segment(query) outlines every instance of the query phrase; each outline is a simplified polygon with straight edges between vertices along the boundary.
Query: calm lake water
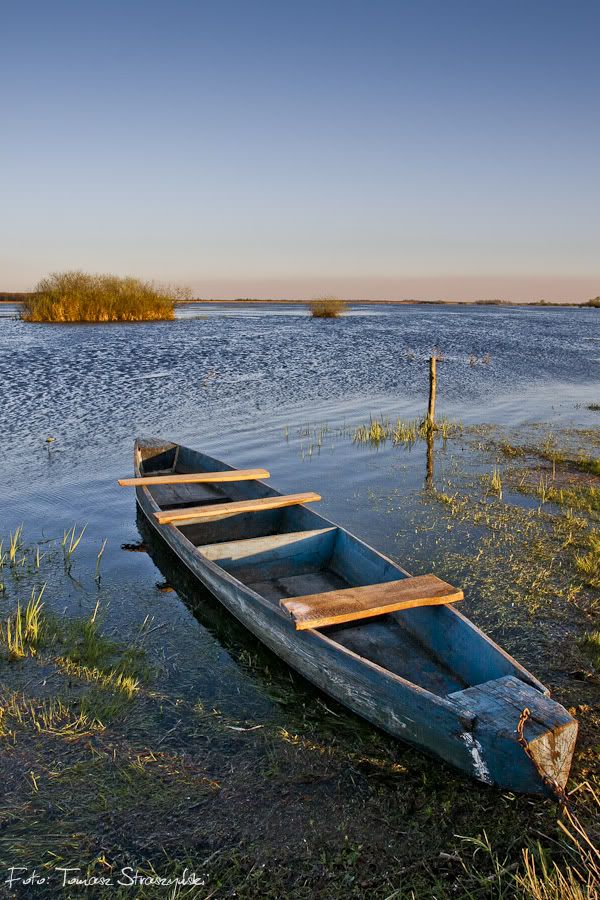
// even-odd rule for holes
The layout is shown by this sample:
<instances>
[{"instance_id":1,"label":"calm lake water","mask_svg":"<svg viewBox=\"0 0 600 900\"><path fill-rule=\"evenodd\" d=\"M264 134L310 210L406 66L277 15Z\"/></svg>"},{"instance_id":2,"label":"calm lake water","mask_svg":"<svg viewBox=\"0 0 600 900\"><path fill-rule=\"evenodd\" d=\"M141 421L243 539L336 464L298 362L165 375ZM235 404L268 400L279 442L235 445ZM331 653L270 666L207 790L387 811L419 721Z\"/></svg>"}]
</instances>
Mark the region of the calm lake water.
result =
<instances>
[{"instance_id":1,"label":"calm lake water","mask_svg":"<svg viewBox=\"0 0 600 900\"><path fill-rule=\"evenodd\" d=\"M163 577L147 554L123 552L121 543L139 541L133 491L117 487L116 478L132 473L132 443L136 434L156 435L200 448L238 466L265 466L271 471L273 484L283 491L316 490L324 496L319 510L416 571L428 571L441 557L444 536L417 534L425 467L425 448L365 447L352 443L353 428L373 415L410 418L422 415L426 404L429 356L435 348L445 356L439 365L438 414L470 424L495 422L512 427L541 422L556 428L596 426L600 417L586 406L598 400L600 333L597 310L540 310L493 308L355 307L339 321L311 320L299 306L189 305L170 323L85 326L28 325L19 321L9 307L0 308L0 422L5 473L0 486L1 536L23 523L27 540L59 538L74 522L88 527L76 556L73 579L48 593L48 602L77 614L92 609L99 593L92 576L101 540L108 539L99 594L110 629L125 635L149 617L158 627L148 640L163 661L162 684L174 692L191 693L244 718L252 708L259 717L279 716L277 704L266 696L255 676L238 664L202 591L189 585L181 592L194 593L206 612L193 617L176 593L160 593L155 586ZM453 446L436 449L436 479L445 480L460 466L477 472L483 463L466 445ZM509 635L510 650L519 650L521 641Z\"/></svg>"}]
</instances>

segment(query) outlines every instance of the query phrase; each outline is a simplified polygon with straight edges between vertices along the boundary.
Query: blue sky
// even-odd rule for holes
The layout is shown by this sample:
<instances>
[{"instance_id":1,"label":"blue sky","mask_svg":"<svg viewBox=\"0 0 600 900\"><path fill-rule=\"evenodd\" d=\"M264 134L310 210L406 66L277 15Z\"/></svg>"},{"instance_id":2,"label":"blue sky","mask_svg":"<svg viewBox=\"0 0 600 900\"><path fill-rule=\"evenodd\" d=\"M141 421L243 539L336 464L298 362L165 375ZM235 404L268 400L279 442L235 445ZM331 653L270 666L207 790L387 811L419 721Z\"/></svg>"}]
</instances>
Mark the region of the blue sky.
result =
<instances>
[{"instance_id":1,"label":"blue sky","mask_svg":"<svg viewBox=\"0 0 600 900\"><path fill-rule=\"evenodd\" d=\"M73 268L124 273L186 283L202 296L306 296L333 290L348 296L562 296L573 299L600 293L599 137L600 5L596 3L510 2L244 2L21 2L4 6L0 36L0 89L3 139L0 143L0 289L29 289L46 271Z\"/></svg>"}]
</instances>

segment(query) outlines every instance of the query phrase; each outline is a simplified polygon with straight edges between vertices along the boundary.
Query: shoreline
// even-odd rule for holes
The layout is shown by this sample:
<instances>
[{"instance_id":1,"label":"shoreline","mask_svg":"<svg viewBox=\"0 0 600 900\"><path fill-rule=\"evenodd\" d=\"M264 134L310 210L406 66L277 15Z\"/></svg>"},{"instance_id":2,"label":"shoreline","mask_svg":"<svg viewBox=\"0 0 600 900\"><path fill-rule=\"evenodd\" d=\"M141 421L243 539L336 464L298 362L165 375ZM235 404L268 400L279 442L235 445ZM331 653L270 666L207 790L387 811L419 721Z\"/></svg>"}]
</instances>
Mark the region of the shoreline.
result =
<instances>
[{"instance_id":1,"label":"shoreline","mask_svg":"<svg viewBox=\"0 0 600 900\"><path fill-rule=\"evenodd\" d=\"M579 303L573 302L507 301L432 300L421 300L417 299L403 300L394 300L352 299L343 301L348 307L365 306L435 306L495 308L576 309L591 309L598 308L586 302ZM175 307L197 304L244 305L285 305L306 307L311 300L240 298L233 299L213 298L194 298L189 300L175 301ZM26 301L16 296L0 295L0 305L21 305Z\"/></svg>"},{"instance_id":2,"label":"shoreline","mask_svg":"<svg viewBox=\"0 0 600 900\"><path fill-rule=\"evenodd\" d=\"M489 308L493 307L510 308L530 307L547 309L548 308L596 308L587 306L587 303L550 302L544 303L537 301L504 301L430 300L388 300L353 299L344 301L346 306L351 307L372 305L377 306L383 305L390 306L467 306ZM212 298L208 299L195 298L187 301L176 301L175 306L197 304L229 304L264 305L269 304L299 306L307 306L311 300L239 298L232 300Z\"/></svg>"}]
</instances>

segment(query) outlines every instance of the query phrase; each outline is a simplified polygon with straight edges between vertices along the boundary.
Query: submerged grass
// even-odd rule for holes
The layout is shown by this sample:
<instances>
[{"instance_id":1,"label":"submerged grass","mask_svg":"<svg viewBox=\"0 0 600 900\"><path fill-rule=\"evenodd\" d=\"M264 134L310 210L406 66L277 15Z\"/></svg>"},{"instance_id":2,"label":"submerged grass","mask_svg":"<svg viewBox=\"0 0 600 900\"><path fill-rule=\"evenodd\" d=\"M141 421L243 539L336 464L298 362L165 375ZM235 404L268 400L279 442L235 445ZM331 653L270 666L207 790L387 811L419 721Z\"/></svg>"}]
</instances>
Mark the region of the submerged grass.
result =
<instances>
[{"instance_id":1,"label":"submerged grass","mask_svg":"<svg viewBox=\"0 0 600 900\"><path fill-rule=\"evenodd\" d=\"M150 670L145 660L145 650L138 644L132 643L125 647L119 641L102 634L98 601L90 617L71 619L61 624L54 638L54 645L60 649L60 654L55 660L60 669L67 674L106 687L111 687L130 696L138 690L141 682L146 680L150 675Z\"/></svg>"},{"instance_id":2,"label":"submerged grass","mask_svg":"<svg viewBox=\"0 0 600 900\"><path fill-rule=\"evenodd\" d=\"M530 494L539 498L542 504L549 503L565 508L581 510L597 519L600 512L600 487L586 484L561 487L556 486L546 477L540 475L537 484L533 484L528 480L523 480L518 486L518 490L525 494Z\"/></svg>"},{"instance_id":3,"label":"submerged grass","mask_svg":"<svg viewBox=\"0 0 600 900\"><path fill-rule=\"evenodd\" d=\"M41 663L56 665L60 671L69 676L102 688L109 688L130 697L139 689L140 683L149 677L150 669L145 661L145 652L139 642L135 641L126 646L102 632L99 599L88 617L65 618L45 609L42 600L47 585L33 587L26 605L19 600L4 622L0 621L0 648L9 662L39 656ZM76 537L74 528L64 534L62 543L64 556L69 559L80 541L83 531ZM41 554L38 546L25 550L26 558L30 558L33 564L28 568L31 573L39 571L43 559L48 553ZM17 588L19 579L15 574Z\"/></svg>"},{"instance_id":4,"label":"submerged grass","mask_svg":"<svg viewBox=\"0 0 600 900\"><path fill-rule=\"evenodd\" d=\"M174 319L175 300L186 299L187 293L175 288L159 286L136 278L111 275L88 274L80 271L54 273L42 279L24 303L22 317L27 322L106 322Z\"/></svg>"},{"instance_id":5,"label":"submerged grass","mask_svg":"<svg viewBox=\"0 0 600 900\"><path fill-rule=\"evenodd\" d=\"M399 418L394 422L386 418L375 418L371 417L368 423L355 428L353 436L354 443L375 446L391 441L397 445L411 446L418 440L428 440L432 434L439 436L444 440L457 435L462 431L462 424L443 419L436 423L433 433L427 426L426 422L420 422L416 420L404 420Z\"/></svg>"},{"instance_id":6,"label":"submerged grass","mask_svg":"<svg viewBox=\"0 0 600 900\"><path fill-rule=\"evenodd\" d=\"M139 679L116 668L112 668L107 671L94 667L87 666L74 662L69 657L57 657L55 661L61 671L70 676L90 682L94 682L105 688L112 688L125 694L130 698L138 691L140 683Z\"/></svg>"},{"instance_id":7,"label":"submerged grass","mask_svg":"<svg viewBox=\"0 0 600 900\"><path fill-rule=\"evenodd\" d=\"M91 718L80 708L81 704L57 696L43 699L29 697L21 692L6 690L0 693L0 738L8 739L15 744L19 731L31 729L38 734L46 734L68 738L79 737L105 727L96 718Z\"/></svg>"},{"instance_id":8,"label":"submerged grass","mask_svg":"<svg viewBox=\"0 0 600 900\"><path fill-rule=\"evenodd\" d=\"M554 435L550 434L544 440L541 445L515 444L505 439L498 441L495 445L502 454L509 458L521 458L527 456L545 460L551 463L554 475L558 464L566 470L578 471L587 474L600 476L600 458L581 451L575 456L567 450L558 447Z\"/></svg>"},{"instance_id":9,"label":"submerged grass","mask_svg":"<svg viewBox=\"0 0 600 900\"><path fill-rule=\"evenodd\" d=\"M454 569L468 569L468 577L495 616L500 616L504 598L518 607L524 606L533 614L544 608L546 614L558 615L561 603L572 604L591 613L600 608L600 537L596 529L598 490L580 478L567 487L557 488L548 475L537 473L528 467L501 473L496 466L491 475L481 476L482 485L488 485L493 498L479 499L471 492L437 490L430 495L446 508L451 518L449 528L458 534L463 532L472 540L472 534L478 534L478 553L468 558L459 553L449 552L446 559ZM541 504L536 508L524 506L513 500L512 490L537 497ZM503 499L508 491L509 500Z\"/></svg>"},{"instance_id":10,"label":"submerged grass","mask_svg":"<svg viewBox=\"0 0 600 900\"><path fill-rule=\"evenodd\" d=\"M113 640L105 636L101 633L98 615L99 611L99 600L89 618L74 619L64 624L59 640L65 645L64 654L71 662L89 668L95 668L113 657L119 645Z\"/></svg>"}]
</instances>

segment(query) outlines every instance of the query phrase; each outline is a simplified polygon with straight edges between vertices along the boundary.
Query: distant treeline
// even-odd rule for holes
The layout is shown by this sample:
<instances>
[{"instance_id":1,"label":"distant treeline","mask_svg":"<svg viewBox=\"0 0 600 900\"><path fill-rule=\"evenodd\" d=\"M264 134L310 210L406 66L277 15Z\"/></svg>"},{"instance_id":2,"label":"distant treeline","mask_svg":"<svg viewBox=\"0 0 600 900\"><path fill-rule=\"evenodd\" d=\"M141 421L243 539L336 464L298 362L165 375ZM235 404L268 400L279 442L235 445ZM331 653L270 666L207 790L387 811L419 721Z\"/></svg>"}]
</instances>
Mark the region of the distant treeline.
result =
<instances>
[{"instance_id":1,"label":"distant treeline","mask_svg":"<svg viewBox=\"0 0 600 900\"><path fill-rule=\"evenodd\" d=\"M499 299L485 299L472 301L448 300L424 300L415 298L399 300L345 299L344 303L348 305L396 305L463 306L540 307L570 307L574 308L595 307L600 307L600 296L583 302L551 301L543 299L535 301L511 301ZM273 303L310 306L313 301L309 300L292 300L284 298L241 298L230 299L197 297L185 302L196 303L207 303L224 304L247 303L264 304Z\"/></svg>"}]
</instances>

